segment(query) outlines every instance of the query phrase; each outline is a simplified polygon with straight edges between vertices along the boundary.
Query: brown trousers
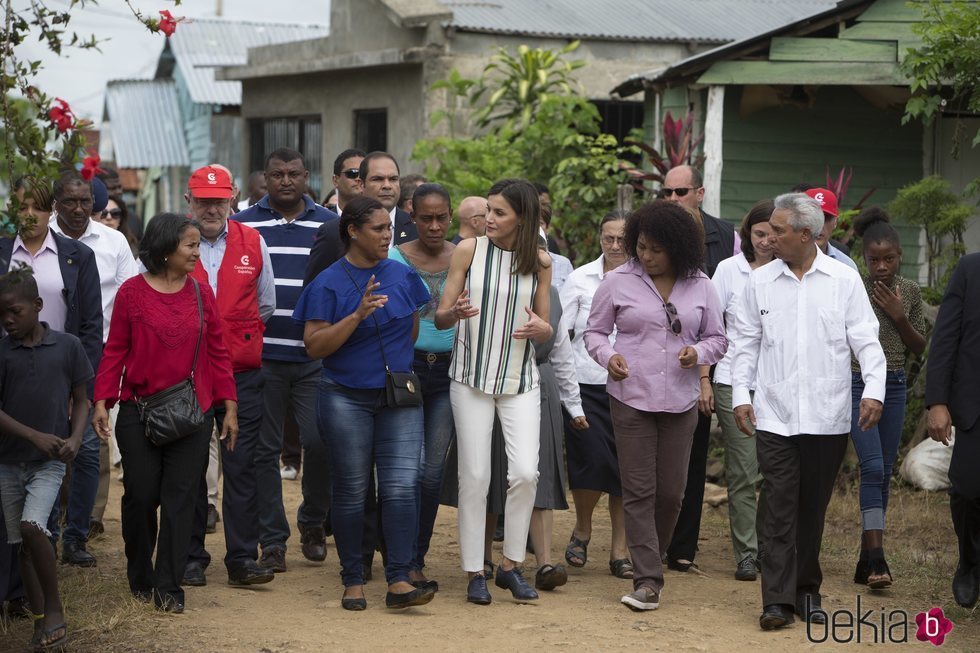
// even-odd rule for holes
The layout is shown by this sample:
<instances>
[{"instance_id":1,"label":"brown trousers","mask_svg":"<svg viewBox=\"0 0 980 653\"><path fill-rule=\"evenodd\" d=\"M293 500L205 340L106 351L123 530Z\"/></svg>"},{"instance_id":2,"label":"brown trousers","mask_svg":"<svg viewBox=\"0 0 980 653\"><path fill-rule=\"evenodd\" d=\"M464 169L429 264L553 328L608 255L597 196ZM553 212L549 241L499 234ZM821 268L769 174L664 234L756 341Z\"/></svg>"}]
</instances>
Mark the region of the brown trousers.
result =
<instances>
[{"instance_id":1,"label":"brown trousers","mask_svg":"<svg viewBox=\"0 0 980 653\"><path fill-rule=\"evenodd\" d=\"M683 413L649 412L635 409L610 396L610 406L622 484L626 537L634 568L633 589L648 587L659 593L664 585L662 559L670 542L682 504L694 431L698 419L696 406Z\"/></svg>"}]
</instances>

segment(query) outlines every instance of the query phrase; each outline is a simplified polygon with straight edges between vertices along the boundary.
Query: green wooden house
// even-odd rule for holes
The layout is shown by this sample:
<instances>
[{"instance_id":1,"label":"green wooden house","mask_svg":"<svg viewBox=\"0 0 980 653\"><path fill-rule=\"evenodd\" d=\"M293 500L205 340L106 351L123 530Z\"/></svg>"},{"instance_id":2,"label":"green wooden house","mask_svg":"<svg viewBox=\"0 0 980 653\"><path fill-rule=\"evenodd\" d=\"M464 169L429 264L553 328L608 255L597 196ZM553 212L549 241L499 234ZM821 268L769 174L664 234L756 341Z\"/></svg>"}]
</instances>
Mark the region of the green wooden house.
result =
<instances>
[{"instance_id":1,"label":"green wooden house","mask_svg":"<svg viewBox=\"0 0 980 653\"><path fill-rule=\"evenodd\" d=\"M697 55L664 69L629 78L612 91L621 98L644 92L646 137L656 145L664 114L669 110L675 118L693 109L705 138L705 210L737 223L755 201L778 194L801 182L824 186L828 169L835 175L843 167L853 168L853 178L841 208L851 208L871 187L876 189L867 204L887 204L900 187L930 174L943 174L958 191L980 172L980 151L965 145L958 161L949 156L955 120L944 116L927 128L917 121L902 125L903 108L909 96L908 82L901 73L900 62L908 48L918 44L912 26L923 19L920 7L905 0L846 0L836 6L783 27ZM920 237L919 229L897 224L903 238L905 274L919 275ZM980 116L957 116L968 123L966 133L976 133ZM971 233L966 240L970 250L980 249L980 233Z\"/></svg>"}]
</instances>

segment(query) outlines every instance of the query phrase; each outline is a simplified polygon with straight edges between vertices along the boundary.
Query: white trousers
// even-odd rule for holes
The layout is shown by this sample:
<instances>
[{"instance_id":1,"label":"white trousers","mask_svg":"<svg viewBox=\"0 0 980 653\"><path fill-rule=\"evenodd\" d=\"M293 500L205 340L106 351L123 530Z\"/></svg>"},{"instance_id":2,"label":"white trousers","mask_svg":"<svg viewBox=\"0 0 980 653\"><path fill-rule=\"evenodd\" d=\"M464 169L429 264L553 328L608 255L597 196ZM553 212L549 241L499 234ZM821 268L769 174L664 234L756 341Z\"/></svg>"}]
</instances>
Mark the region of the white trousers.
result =
<instances>
[{"instance_id":1,"label":"white trousers","mask_svg":"<svg viewBox=\"0 0 980 653\"><path fill-rule=\"evenodd\" d=\"M463 571L475 572L483 570L487 499L491 476L491 445L495 411L501 422L508 463L507 479L508 487L505 508L505 533L503 549L504 556L516 562L524 561L530 520L535 500L538 475L538 455L540 440L540 392L538 388L519 395L491 395L454 380L449 391L456 430L458 459L458 527Z\"/></svg>"}]
</instances>

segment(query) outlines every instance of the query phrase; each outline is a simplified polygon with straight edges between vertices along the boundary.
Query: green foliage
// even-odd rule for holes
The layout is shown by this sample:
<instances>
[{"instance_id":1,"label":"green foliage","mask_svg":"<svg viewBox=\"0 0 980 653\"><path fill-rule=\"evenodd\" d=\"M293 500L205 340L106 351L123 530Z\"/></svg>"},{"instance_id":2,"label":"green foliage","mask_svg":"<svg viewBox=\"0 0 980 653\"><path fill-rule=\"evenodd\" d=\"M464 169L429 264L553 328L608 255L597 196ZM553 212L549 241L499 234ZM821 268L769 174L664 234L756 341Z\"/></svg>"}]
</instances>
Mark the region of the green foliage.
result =
<instances>
[{"instance_id":1,"label":"green foliage","mask_svg":"<svg viewBox=\"0 0 980 653\"><path fill-rule=\"evenodd\" d=\"M972 208L961 201L960 197L951 191L949 182L938 176L934 175L903 187L887 208L894 218L922 227L925 232L927 244L928 287L923 290L925 300L934 304L939 302L955 263L966 252L963 237L972 216Z\"/></svg>"},{"instance_id":2,"label":"green foliage","mask_svg":"<svg viewBox=\"0 0 980 653\"><path fill-rule=\"evenodd\" d=\"M480 129L496 126L520 131L529 125L538 106L549 98L558 95L569 95L578 89L578 85L570 75L573 71L587 64L582 60L567 61L563 57L577 49L581 42L573 41L560 50L537 48L532 49L525 45L518 46L515 56L504 48L499 48L484 69L482 78L477 82L469 98L471 106L480 106L473 118Z\"/></svg>"},{"instance_id":3,"label":"green foliage","mask_svg":"<svg viewBox=\"0 0 980 653\"><path fill-rule=\"evenodd\" d=\"M462 138L444 137L417 142L411 158L423 163L426 176L445 185L456 202L468 195L484 196L493 183L504 177L518 177L545 183L550 187L554 213L552 223L572 246L571 258L581 263L598 255L599 249L596 235L601 217L615 206L617 185L626 181L624 154L638 149L621 147L614 136L601 133L599 113L595 106L581 95L571 92L572 84L564 75L585 64L561 61L561 56L576 49L576 42L558 52L519 48L517 58L500 51L486 69L497 72L478 82L461 77L456 70L434 86L450 93L454 102L461 98L476 105L482 95L489 92L496 108L477 115L477 123L486 127L483 135ZM535 71L536 84L523 84L531 71ZM454 121L459 117L445 111L439 118ZM569 92L551 92L568 87Z\"/></svg>"},{"instance_id":4,"label":"green foliage","mask_svg":"<svg viewBox=\"0 0 980 653\"><path fill-rule=\"evenodd\" d=\"M69 30L72 13L96 2L92 0L71 0L65 8L50 8L45 0L33 0L18 9L14 7L14 0L3 0L0 4L2 11L3 34L0 38L0 162L0 186L11 188L18 177L26 176L41 180L54 178L59 169L73 165L84 156L85 139L83 131L90 125L87 121L78 120L64 101L43 92L33 84L42 64L40 60L23 60L17 56L16 47L26 41L28 37L35 38L56 56L66 56L64 48L98 49L98 41L94 35L84 36ZM18 199L14 196L0 205L0 236L15 233L21 226ZM160 20L145 17L130 4L129 0L124 0L136 19L153 32L163 32ZM176 6L182 0L171 0Z\"/></svg>"},{"instance_id":5,"label":"green foliage","mask_svg":"<svg viewBox=\"0 0 980 653\"><path fill-rule=\"evenodd\" d=\"M911 79L910 87L912 94L906 105L903 122L919 118L928 123L939 113L946 112L957 115L961 113L980 114L980 12L976 4L957 1L931 0L923 6L924 21L913 27L922 40L922 45L907 52L902 64L904 73ZM954 159L958 154L961 139L970 137L957 116L957 128L952 145ZM980 192L980 177L976 177L967 188L970 195ZM972 147L980 145L980 129L972 137Z\"/></svg>"}]
</instances>

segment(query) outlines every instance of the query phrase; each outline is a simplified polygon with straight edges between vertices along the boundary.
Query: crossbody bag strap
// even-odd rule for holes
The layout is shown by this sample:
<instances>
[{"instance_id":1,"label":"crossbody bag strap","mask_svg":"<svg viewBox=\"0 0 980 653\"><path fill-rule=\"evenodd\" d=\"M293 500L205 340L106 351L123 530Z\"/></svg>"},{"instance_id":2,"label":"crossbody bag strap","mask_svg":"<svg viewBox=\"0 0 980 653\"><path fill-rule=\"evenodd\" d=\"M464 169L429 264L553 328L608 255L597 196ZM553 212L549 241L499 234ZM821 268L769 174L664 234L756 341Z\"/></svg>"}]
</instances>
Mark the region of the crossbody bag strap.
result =
<instances>
[{"instance_id":1,"label":"crossbody bag strap","mask_svg":"<svg viewBox=\"0 0 980 653\"><path fill-rule=\"evenodd\" d=\"M196 364L198 357L204 326L204 318L201 293L198 281L192 277L191 278L192 283L193 281L196 298L199 320L199 329L190 376L192 380L196 369Z\"/></svg>"},{"instance_id":2,"label":"crossbody bag strap","mask_svg":"<svg viewBox=\"0 0 980 653\"><path fill-rule=\"evenodd\" d=\"M377 334L383 361L386 371L390 373L390 369L386 357L383 344L383 340L378 322L373 313L371 315ZM345 259L341 259L341 266L354 286L363 297L363 291L362 291L347 268L347 264Z\"/></svg>"}]
</instances>

